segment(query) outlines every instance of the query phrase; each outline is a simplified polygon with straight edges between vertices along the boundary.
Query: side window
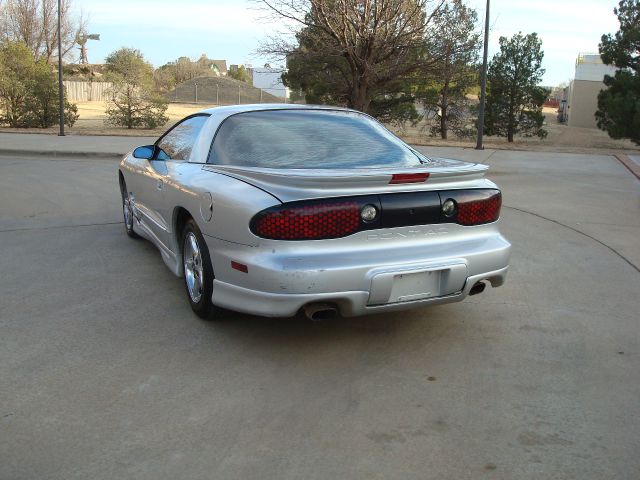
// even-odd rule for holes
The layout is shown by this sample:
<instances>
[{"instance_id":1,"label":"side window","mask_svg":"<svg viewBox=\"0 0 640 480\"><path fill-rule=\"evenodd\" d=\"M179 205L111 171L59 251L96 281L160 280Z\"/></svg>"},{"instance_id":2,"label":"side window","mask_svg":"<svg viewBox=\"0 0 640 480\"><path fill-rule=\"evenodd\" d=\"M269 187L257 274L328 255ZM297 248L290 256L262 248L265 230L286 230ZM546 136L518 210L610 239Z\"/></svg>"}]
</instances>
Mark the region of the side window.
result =
<instances>
[{"instance_id":1,"label":"side window","mask_svg":"<svg viewBox=\"0 0 640 480\"><path fill-rule=\"evenodd\" d=\"M157 145L158 149L156 157L159 160L188 160L190 156L194 143L203 126L208 119L208 115L199 115L186 119L177 125L161 138Z\"/></svg>"}]
</instances>

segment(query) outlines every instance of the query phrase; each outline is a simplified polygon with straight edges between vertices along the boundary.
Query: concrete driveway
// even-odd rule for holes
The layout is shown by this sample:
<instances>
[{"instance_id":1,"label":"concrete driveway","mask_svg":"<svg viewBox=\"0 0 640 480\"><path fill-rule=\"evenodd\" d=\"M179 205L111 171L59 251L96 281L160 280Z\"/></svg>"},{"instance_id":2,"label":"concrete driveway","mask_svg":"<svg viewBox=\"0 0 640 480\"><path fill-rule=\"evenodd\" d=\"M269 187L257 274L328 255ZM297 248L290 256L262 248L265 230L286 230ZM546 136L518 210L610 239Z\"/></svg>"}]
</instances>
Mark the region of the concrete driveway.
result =
<instances>
[{"instance_id":1,"label":"concrete driveway","mask_svg":"<svg viewBox=\"0 0 640 480\"><path fill-rule=\"evenodd\" d=\"M460 303L403 313L313 323L303 318L266 319L231 313L218 322L203 322L191 314L180 279L171 275L150 243L128 239L121 223L115 160L0 156L0 479L8 479L397 479L572 479L637 478L640 466L640 183L612 157L561 154L426 148L429 154L487 161L504 192L503 230L514 246L508 284Z\"/></svg>"}]
</instances>

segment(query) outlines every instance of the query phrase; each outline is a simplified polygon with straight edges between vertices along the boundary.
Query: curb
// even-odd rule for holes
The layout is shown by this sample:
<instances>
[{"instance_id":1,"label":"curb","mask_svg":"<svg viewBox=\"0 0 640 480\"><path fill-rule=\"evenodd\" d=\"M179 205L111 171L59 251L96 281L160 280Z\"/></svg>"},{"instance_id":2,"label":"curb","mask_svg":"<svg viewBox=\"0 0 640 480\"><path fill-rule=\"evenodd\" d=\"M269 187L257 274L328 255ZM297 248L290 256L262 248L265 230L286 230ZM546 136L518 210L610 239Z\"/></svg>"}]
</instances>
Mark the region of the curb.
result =
<instances>
[{"instance_id":1,"label":"curb","mask_svg":"<svg viewBox=\"0 0 640 480\"><path fill-rule=\"evenodd\" d=\"M52 150L48 151L38 150L12 149L0 149L0 155L24 156L51 157L65 157L84 158L89 159L93 158L108 159L121 159L126 153L106 152L91 152L69 151L56 151Z\"/></svg>"},{"instance_id":2,"label":"curb","mask_svg":"<svg viewBox=\"0 0 640 480\"><path fill-rule=\"evenodd\" d=\"M640 181L640 166L633 161L625 154L615 154L615 158L616 158Z\"/></svg>"}]
</instances>

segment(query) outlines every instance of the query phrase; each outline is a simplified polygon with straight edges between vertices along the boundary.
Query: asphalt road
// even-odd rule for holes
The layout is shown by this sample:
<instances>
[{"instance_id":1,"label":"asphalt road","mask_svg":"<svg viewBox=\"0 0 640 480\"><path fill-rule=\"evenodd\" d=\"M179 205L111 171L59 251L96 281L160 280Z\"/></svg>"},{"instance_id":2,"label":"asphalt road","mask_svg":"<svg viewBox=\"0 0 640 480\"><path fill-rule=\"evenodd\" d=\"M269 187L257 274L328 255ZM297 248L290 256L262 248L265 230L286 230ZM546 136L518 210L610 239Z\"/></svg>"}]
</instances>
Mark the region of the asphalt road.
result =
<instances>
[{"instance_id":1,"label":"asphalt road","mask_svg":"<svg viewBox=\"0 0 640 480\"><path fill-rule=\"evenodd\" d=\"M439 149L436 154L487 160L504 192L503 230L514 246L508 284L459 303L409 312L314 323L302 318L266 319L230 313L218 322L203 322L191 314L180 280L169 273L151 243L128 239L121 224L115 161L105 159L0 157L0 479L407 479L632 479L640 473L640 183L612 157L520 152L481 152Z\"/></svg>"}]
</instances>

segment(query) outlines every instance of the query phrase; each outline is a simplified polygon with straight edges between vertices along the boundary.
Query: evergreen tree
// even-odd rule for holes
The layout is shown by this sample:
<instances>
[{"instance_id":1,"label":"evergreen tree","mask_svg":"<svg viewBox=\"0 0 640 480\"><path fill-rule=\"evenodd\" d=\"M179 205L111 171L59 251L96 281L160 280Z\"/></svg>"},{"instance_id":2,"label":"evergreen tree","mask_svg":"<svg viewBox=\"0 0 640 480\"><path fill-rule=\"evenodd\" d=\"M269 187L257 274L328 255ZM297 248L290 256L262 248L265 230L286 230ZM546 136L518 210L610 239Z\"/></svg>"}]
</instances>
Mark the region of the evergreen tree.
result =
<instances>
[{"instance_id":1,"label":"evergreen tree","mask_svg":"<svg viewBox=\"0 0 640 480\"><path fill-rule=\"evenodd\" d=\"M499 37L500 51L493 58L490 63L487 78L488 83L484 132L488 135L506 136L509 142L513 142L515 135L546 137L547 133L542 127L544 120L542 109L543 104L549 94L548 90L538 86L545 71L541 66L544 54L541 48L541 42L536 33L524 35L520 32L509 39L505 37Z\"/></svg>"},{"instance_id":2,"label":"evergreen tree","mask_svg":"<svg viewBox=\"0 0 640 480\"><path fill-rule=\"evenodd\" d=\"M612 76L605 76L604 83L608 88L601 91L598 96L598 109L595 115L598 127L606 131L614 139L627 138L640 145L640 0L622 0L614 11L618 18L620 25L620 30L614 35L603 35L599 49L603 62L610 65L614 65L620 69Z\"/></svg>"},{"instance_id":3,"label":"evergreen tree","mask_svg":"<svg viewBox=\"0 0 640 480\"><path fill-rule=\"evenodd\" d=\"M432 134L439 135L446 140L450 129L460 136L465 136L465 123L469 117L471 107L466 95L471 87L477 84L478 77L476 67L480 45L479 34L476 30L477 15L476 11L464 5L461 0L453 0L450 4L443 6L442 15L435 20L433 28L440 33L433 39L427 50L441 52L434 65L430 68L427 82L418 95L428 109L435 113L436 124L432 128Z\"/></svg>"},{"instance_id":4,"label":"evergreen tree","mask_svg":"<svg viewBox=\"0 0 640 480\"><path fill-rule=\"evenodd\" d=\"M244 65L240 65L237 69L228 71L227 77L250 84L252 81L251 76L249 72Z\"/></svg>"}]
</instances>

